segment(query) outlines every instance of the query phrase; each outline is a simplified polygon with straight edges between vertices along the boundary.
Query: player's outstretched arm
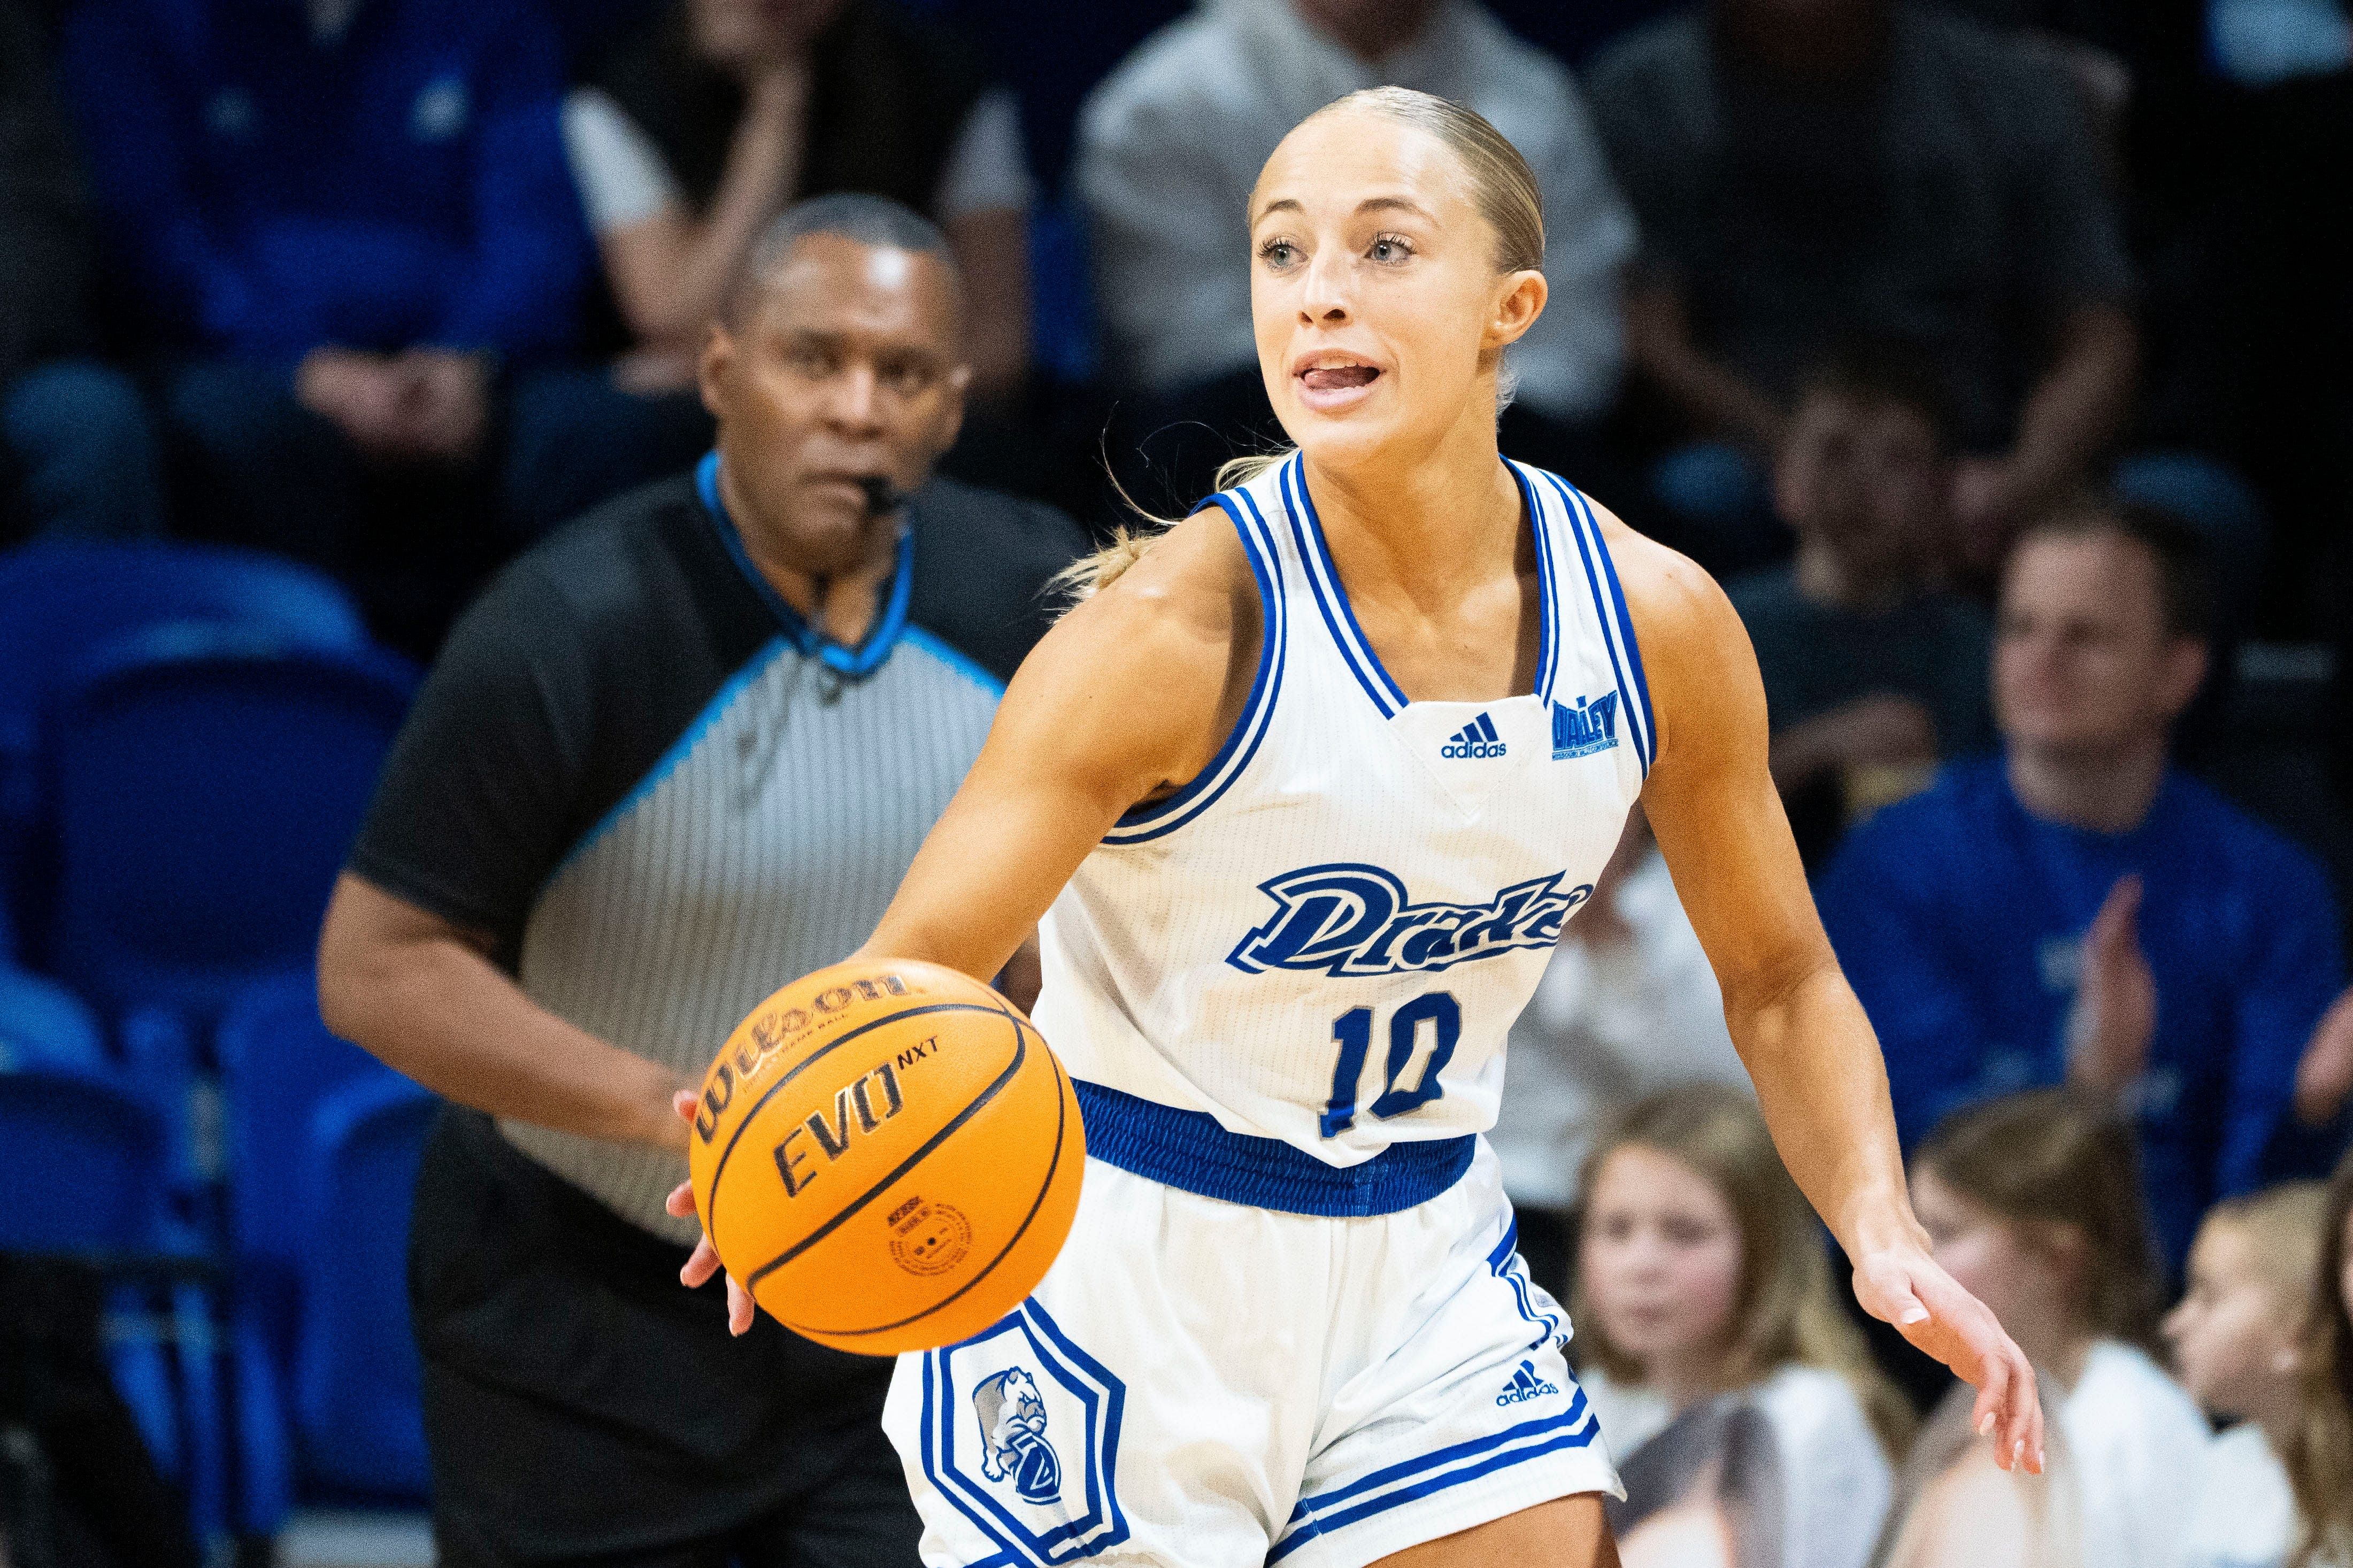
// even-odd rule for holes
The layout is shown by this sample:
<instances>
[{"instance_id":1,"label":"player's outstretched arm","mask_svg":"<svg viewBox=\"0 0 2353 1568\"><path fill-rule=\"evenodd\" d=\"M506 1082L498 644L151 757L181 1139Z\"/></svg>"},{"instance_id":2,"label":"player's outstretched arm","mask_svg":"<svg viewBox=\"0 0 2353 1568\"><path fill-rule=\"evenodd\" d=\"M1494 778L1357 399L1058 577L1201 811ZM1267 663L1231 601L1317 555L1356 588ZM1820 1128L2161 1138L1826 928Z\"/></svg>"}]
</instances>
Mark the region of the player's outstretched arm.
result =
<instances>
[{"instance_id":1,"label":"player's outstretched arm","mask_svg":"<svg viewBox=\"0 0 2353 1568\"><path fill-rule=\"evenodd\" d=\"M1005 967L1083 859L1126 810L1182 785L1208 764L1239 715L1257 664L1261 611L1247 558L1225 514L1211 510L1179 525L1110 586L1071 612L1040 641L1012 680L981 754L921 850L860 957L929 960L986 981ZM720 1266L706 1238L681 1275L686 1284L700 1287ZM742 1333L752 1322L751 1299L729 1280L731 1327ZM691 1186L681 1185L669 1199L672 1214L692 1214ZM681 1092L678 1113L691 1121L695 1099Z\"/></svg>"},{"instance_id":2,"label":"player's outstretched arm","mask_svg":"<svg viewBox=\"0 0 2353 1568\"><path fill-rule=\"evenodd\" d=\"M1692 563L1641 537L1604 513L1604 527L1627 594L1655 709L1659 749L1641 802L1722 987L1730 1033L1757 1086L1763 1110L1786 1164L1854 1263L1856 1293L1865 1308L1978 1387L1976 1424L1997 1439L1997 1463L2041 1470L2043 1423L2031 1365L1990 1312L1938 1268L1911 1208L1879 1044L1825 937L1768 767L1768 732L1763 688L1746 633L1722 590Z\"/></svg>"}]
</instances>

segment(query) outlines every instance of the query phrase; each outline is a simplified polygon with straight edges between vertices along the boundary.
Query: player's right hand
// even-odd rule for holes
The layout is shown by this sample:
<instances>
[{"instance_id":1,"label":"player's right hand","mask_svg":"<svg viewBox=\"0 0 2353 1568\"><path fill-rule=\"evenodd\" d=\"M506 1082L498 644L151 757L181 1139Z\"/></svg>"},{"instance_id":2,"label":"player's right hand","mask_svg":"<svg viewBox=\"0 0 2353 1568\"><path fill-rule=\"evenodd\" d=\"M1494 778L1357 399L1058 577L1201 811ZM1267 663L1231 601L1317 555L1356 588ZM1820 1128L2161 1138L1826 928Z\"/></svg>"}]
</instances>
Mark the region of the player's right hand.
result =
<instances>
[{"instance_id":1,"label":"player's right hand","mask_svg":"<svg viewBox=\"0 0 2353 1568\"><path fill-rule=\"evenodd\" d=\"M681 1283L691 1289L702 1287L723 1268L707 1231L699 1240L681 1273ZM732 1274L726 1277L729 1330L732 1335L741 1336L751 1328L755 1310L752 1296ZM682 1183L669 1194L665 1202L666 1212L676 1217L691 1217L697 1214L691 1181ZM693 1090L681 1089L673 1096L673 1106L678 1115L691 1125L694 1121L700 1099Z\"/></svg>"},{"instance_id":2,"label":"player's right hand","mask_svg":"<svg viewBox=\"0 0 2353 1568\"><path fill-rule=\"evenodd\" d=\"M1979 1435L1993 1438L1995 1463L2004 1470L2019 1468L2039 1476L2044 1470L2044 1419L2032 1365L1991 1312L1937 1264L1924 1247L1900 1242L1857 1250L1853 1285L1864 1310L1896 1327L1910 1343L1938 1360L1978 1390L1971 1418Z\"/></svg>"}]
</instances>

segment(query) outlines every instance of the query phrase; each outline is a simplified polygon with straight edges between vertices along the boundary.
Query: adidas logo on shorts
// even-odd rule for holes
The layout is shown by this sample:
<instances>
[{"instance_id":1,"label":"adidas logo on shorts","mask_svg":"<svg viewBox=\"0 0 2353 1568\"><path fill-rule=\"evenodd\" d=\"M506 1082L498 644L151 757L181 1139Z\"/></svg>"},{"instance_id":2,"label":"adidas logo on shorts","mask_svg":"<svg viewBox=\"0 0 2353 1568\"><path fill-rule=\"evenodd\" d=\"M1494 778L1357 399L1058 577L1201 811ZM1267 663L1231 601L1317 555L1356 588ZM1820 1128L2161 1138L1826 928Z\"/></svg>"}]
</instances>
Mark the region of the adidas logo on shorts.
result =
<instances>
[{"instance_id":1,"label":"adidas logo on shorts","mask_svg":"<svg viewBox=\"0 0 2353 1568\"><path fill-rule=\"evenodd\" d=\"M1489 713L1482 712L1471 723L1454 734L1441 749L1441 756L1451 759L1500 757L1506 754L1506 748Z\"/></svg>"},{"instance_id":2,"label":"adidas logo on shorts","mask_svg":"<svg viewBox=\"0 0 2353 1568\"><path fill-rule=\"evenodd\" d=\"M1531 1362L1524 1361L1504 1390L1496 1396L1495 1403L1499 1407L1504 1407L1560 1392L1557 1385L1535 1374Z\"/></svg>"}]
</instances>

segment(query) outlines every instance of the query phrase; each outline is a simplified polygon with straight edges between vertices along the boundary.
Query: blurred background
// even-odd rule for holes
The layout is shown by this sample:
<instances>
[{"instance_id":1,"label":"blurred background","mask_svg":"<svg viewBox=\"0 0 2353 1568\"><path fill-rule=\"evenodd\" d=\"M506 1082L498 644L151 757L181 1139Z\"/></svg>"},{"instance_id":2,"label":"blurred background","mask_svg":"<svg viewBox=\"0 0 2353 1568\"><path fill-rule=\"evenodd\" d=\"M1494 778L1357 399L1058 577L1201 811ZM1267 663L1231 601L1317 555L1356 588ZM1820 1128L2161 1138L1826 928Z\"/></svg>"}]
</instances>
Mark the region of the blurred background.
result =
<instances>
[{"instance_id":1,"label":"blurred background","mask_svg":"<svg viewBox=\"0 0 2353 1568\"><path fill-rule=\"evenodd\" d=\"M1260 163L1297 119L1355 88L1398 81L1477 106L1528 154L1545 195L1551 312L1516 355L1504 453L1554 468L1725 583L1756 642L1773 711L1775 771L1841 954L1887 1046L1906 1145L2001 1096L2070 1084L2125 1129L2129 1187L2149 1230L2147 1301L2067 1331L2163 1354L2155 1310L2179 1298L2211 1205L2330 1171L2347 1141L2353 1047L2338 913L2353 858L2353 28L2339 0L0 0L0 1563L430 1562L427 1467L404 1279L410 1196L433 1097L323 1026L311 964L322 909L419 682L455 618L504 564L610 499L688 470L712 444L695 359L761 228L799 198L882 194L937 222L965 283L969 407L940 474L1062 513L1060 559L1144 510L1182 514L1227 458L1277 442L1250 342L1242 205ZM1704 961L1639 822L1516 1036L1504 1148L1533 1269L1564 1299L1593 1265L1588 1183L1630 1139L1738 1205L1751 1178L1651 1101L1739 1077ZM1845 1367L1895 1467L1936 1383L1885 1336L1702 1377L1718 1393L1799 1363ZM2041 811L2021 766L2155 745L2157 802ZM2106 615L2130 623L2104 681L2052 697L2032 662ZM1699 1468L1659 1450L1630 1529L1683 1499ZM1762 1547L1655 1534L1650 1562L1763 1562ZM1622 1418L1719 1457L1741 1426L1667 1426L1694 1399ZM1984 1214L2086 1230L2109 1222L1980 1191ZM1597 1376L1636 1393L1667 1374L1621 1344Z\"/></svg>"}]
</instances>

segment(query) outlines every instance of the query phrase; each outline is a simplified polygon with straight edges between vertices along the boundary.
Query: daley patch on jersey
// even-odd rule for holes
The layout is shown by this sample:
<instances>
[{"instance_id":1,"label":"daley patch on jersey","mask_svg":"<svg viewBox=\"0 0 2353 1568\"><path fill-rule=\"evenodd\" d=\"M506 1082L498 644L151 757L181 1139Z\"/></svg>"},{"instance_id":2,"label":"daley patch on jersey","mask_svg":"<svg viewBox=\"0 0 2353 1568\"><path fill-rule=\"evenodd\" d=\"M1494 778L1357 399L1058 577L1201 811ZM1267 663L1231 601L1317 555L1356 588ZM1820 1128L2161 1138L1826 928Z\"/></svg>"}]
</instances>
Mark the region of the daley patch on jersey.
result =
<instances>
[{"instance_id":1,"label":"daley patch on jersey","mask_svg":"<svg viewBox=\"0 0 2353 1568\"><path fill-rule=\"evenodd\" d=\"M1247 973L1273 970L1316 970L1336 976L1434 971L1516 949L1552 947L1571 910L1591 895L1590 884L1561 889L1562 871L1505 888L1485 905L1413 904L1400 878L1377 866L1344 863L1305 868L1260 884L1260 891L1276 902L1276 912L1234 947L1225 962Z\"/></svg>"},{"instance_id":2,"label":"daley patch on jersey","mask_svg":"<svg viewBox=\"0 0 2353 1568\"><path fill-rule=\"evenodd\" d=\"M1115 1494L1115 1463L1126 1393L1124 1384L1074 1343L1033 1299L980 1336L923 1355L922 1463L927 1478L955 1508L1017 1563L1049 1568L1092 1557L1128 1539L1129 1528Z\"/></svg>"},{"instance_id":3,"label":"daley patch on jersey","mask_svg":"<svg viewBox=\"0 0 2353 1568\"><path fill-rule=\"evenodd\" d=\"M1553 758L1557 761L1585 756L1617 747L1618 691L1612 690L1590 700L1581 697L1567 704L1556 702L1552 708Z\"/></svg>"}]
</instances>

